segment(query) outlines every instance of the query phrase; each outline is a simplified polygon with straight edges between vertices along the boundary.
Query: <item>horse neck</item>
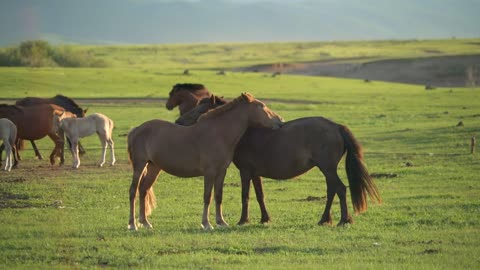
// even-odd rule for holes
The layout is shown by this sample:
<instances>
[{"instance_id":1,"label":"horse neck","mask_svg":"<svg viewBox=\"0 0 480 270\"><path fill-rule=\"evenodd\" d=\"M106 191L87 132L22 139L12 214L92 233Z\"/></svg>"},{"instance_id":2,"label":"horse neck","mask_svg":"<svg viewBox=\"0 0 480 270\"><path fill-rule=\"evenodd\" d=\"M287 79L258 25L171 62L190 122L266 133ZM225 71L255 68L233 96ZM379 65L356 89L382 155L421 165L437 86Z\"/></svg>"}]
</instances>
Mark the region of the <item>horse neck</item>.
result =
<instances>
[{"instance_id":1,"label":"horse neck","mask_svg":"<svg viewBox=\"0 0 480 270\"><path fill-rule=\"evenodd\" d=\"M225 112L221 115L216 116L202 120L192 127L197 126L201 128L207 128L207 132L213 132L216 134L221 134L220 138L227 144L233 147L238 143L240 139L246 131L249 126L249 121L248 114L242 111L242 110L238 104L235 108L231 108L230 110Z\"/></svg>"}]
</instances>

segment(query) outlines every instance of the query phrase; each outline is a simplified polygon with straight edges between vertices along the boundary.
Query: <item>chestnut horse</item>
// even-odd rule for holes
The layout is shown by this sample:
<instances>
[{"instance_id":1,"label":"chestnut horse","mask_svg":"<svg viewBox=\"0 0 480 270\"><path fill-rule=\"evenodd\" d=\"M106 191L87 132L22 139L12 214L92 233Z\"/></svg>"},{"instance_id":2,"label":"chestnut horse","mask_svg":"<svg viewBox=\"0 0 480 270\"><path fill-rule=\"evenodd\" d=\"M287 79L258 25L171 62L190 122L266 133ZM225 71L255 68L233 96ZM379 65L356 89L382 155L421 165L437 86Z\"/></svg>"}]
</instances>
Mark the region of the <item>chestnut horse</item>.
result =
<instances>
[{"instance_id":1,"label":"chestnut horse","mask_svg":"<svg viewBox=\"0 0 480 270\"><path fill-rule=\"evenodd\" d=\"M128 227L131 230L136 230L135 217L135 198L138 190L140 198L139 222L146 228L153 227L147 219L154 205L153 185L162 170L170 174L180 177L189 177L204 176L204 206L202 220L203 229L212 229L209 219L209 208L212 190L214 188L216 207L216 223L220 226L228 226L223 217L222 210L223 185L226 171L232 159L235 147L242 135L248 127L255 126L267 128L278 128L282 123L281 117L272 112L267 106L249 94L245 93L233 101L202 116L196 125L187 127L160 120L150 120L135 128L128 134L128 151L130 160L133 166L133 175L130 190L130 215Z\"/></svg>"},{"instance_id":2,"label":"chestnut horse","mask_svg":"<svg viewBox=\"0 0 480 270\"><path fill-rule=\"evenodd\" d=\"M12 121L17 126L17 137L16 146L19 139L30 140L38 140L48 135L55 144L55 147L50 156L50 162L53 166L55 162L55 157L60 157L60 165L64 164L64 137L63 133L58 134L54 132L52 118L54 113L61 113L65 110L63 108L52 104L42 104L25 107L13 105L0 104L0 118L6 118ZM18 163L17 157L15 157L14 167L16 167Z\"/></svg>"},{"instance_id":3,"label":"chestnut horse","mask_svg":"<svg viewBox=\"0 0 480 270\"><path fill-rule=\"evenodd\" d=\"M210 97L211 95L208 90L204 85L200 84L193 84L187 83L183 84L175 84L169 94L169 97L166 104L166 109L171 110L177 106L179 106L180 115L182 115L197 105L200 100L206 97Z\"/></svg>"},{"instance_id":4,"label":"chestnut horse","mask_svg":"<svg viewBox=\"0 0 480 270\"><path fill-rule=\"evenodd\" d=\"M326 178L327 188L327 202L319 223L320 225L332 223L330 211L335 194L340 198L341 217L339 224L354 223L348 211L346 199L346 187L338 176L337 171L338 164L346 152L346 168L352 201L356 214L367 210L367 194L376 201L381 202L381 198L374 182L370 176L364 163L362 148L348 128L321 117L306 117L287 122L278 130L272 130L260 128L249 128L245 133L235 149L233 162L239 170L242 184L242 212L239 224L249 223L249 201L250 181L252 180L261 212L261 223L270 222L270 216L265 205L262 177L267 177L273 179L290 179L308 171L313 167L319 168ZM216 99L206 99L201 101L198 106L179 118L176 123L184 125L190 125L195 123L199 115L217 106Z\"/></svg>"},{"instance_id":5,"label":"chestnut horse","mask_svg":"<svg viewBox=\"0 0 480 270\"><path fill-rule=\"evenodd\" d=\"M51 98L26 97L16 101L15 105L24 106L29 106L41 104L54 104L58 106L63 107L66 111L75 114L77 118L84 117L87 109L83 109L78 105L76 104L74 100L63 95L57 95ZM32 146L38 159L43 159L42 155L41 155L35 143L32 139L31 141ZM85 151L81 144L79 143L80 154L83 155ZM70 147L72 143L68 140Z\"/></svg>"}]
</instances>

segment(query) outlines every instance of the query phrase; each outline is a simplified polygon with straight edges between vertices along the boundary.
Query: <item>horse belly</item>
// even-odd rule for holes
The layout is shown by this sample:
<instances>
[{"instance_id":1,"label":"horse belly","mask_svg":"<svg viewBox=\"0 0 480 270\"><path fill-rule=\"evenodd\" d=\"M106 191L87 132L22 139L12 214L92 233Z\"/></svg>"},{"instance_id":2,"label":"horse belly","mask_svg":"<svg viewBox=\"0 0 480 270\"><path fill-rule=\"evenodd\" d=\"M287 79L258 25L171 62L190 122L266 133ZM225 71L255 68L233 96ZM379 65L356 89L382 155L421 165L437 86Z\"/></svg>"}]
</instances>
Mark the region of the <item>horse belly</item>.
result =
<instances>
[{"instance_id":1,"label":"horse belly","mask_svg":"<svg viewBox=\"0 0 480 270\"><path fill-rule=\"evenodd\" d=\"M153 155L152 162L164 171L172 175L185 178L201 176L203 175L203 171L198 161L190 159L185 155L181 155L175 154L164 155L161 153L152 153ZM167 152L173 153L174 152L166 151Z\"/></svg>"}]
</instances>

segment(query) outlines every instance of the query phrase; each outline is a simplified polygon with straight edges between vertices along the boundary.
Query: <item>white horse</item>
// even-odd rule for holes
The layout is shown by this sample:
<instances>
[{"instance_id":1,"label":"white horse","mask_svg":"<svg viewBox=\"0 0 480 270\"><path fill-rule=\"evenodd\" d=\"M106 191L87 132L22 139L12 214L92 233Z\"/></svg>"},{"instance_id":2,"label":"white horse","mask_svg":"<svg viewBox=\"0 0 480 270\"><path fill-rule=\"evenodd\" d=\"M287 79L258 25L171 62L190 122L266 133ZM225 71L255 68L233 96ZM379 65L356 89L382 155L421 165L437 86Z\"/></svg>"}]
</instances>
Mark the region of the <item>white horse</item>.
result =
<instances>
[{"instance_id":1,"label":"white horse","mask_svg":"<svg viewBox=\"0 0 480 270\"><path fill-rule=\"evenodd\" d=\"M71 148L73 159L73 167L78 169L80 162L78 151L78 145L79 139L97 133L102 145L102 154L99 166L102 167L105 162L107 143L110 148L111 158L111 163L112 167L116 161L114 153L114 143L112 139L112 131L114 126L113 121L103 114L95 113L82 118L71 118L64 115L66 114L54 115L54 126L57 131L60 129L64 131L66 136L72 143Z\"/></svg>"},{"instance_id":2,"label":"white horse","mask_svg":"<svg viewBox=\"0 0 480 270\"><path fill-rule=\"evenodd\" d=\"M15 147L15 142L17 135L17 128L13 122L6 118L1 118L0 121L0 140L4 140L3 141L5 148L6 154L6 158L5 165L3 169L6 171L10 171L14 163Z\"/></svg>"}]
</instances>

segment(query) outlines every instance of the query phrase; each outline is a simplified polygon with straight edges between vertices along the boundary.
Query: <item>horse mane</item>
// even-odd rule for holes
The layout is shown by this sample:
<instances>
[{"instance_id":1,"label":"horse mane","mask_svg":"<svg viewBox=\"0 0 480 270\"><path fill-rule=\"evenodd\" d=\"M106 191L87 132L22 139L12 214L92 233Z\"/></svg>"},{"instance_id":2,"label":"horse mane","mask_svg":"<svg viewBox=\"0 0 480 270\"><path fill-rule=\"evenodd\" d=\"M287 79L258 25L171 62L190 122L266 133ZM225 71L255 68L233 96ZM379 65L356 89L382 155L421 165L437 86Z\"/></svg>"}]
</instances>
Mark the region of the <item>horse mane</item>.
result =
<instances>
[{"instance_id":1,"label":"horse mane","mask_svg":"<svg viewBox=\"0 0 480 270\"><path fill-rule=\"evenodd\" d=\"M81 107L72 99L63 95L59 94L58 94L51 99L53 100L60 100L65 102L68 103L74 107L79 108Z\"/></svg>"},{"instance_id":2,"label":"horse mane","mask_svg":"<svg viewBox=\"0 0 480 270\"><path fill-rule=\"evenodd\" d=\"M247 93L242 93L242 95L227 103L216 108L212 109L208 111L204 114L200 116L197 122L202 120L203 119L208 119L216 117L223 114L228 111L235 107L236 107L237 104L246 103L250 103L254 101L255 99L251 94Z\"/></svg>"},{"instance_id":3,"label":"horse mane","mask_svg":"<svg viewBox=\"0 0 480 270\"><path fill-rule=\"evenodd\" d=\"M22 110L22 108L20 106L7 104L0 104L0 109L14 109L21 112Z\"/></svg>"},{"instance_id":4,"label":"horse mane","mask_svg":"<svg viewBox=\"0 0 480 270\"><path fill-rule=\"evenodd\" d=\"M171 95L176 92L182 90L193 92L204 89L208 91L208 89L202 84L184 83L182 84L175 84L169 94L170 95Z\"/></svg>"},{"instance_id":5,"label":"horse mane","mask_svg":"<svg viewBox=\"0 0 480 270\"><path fill-rule=\"evenodd\" d=\"M215 104L213 105L221 106L219 105L224 105L229 102L228 101L222 97L214 95L215 100ZM200 105L207 103L210 103L211 97L206 97L208 98L202 98L204 99L200 100L197 106Z\"/></svg>"}]
</instances>

